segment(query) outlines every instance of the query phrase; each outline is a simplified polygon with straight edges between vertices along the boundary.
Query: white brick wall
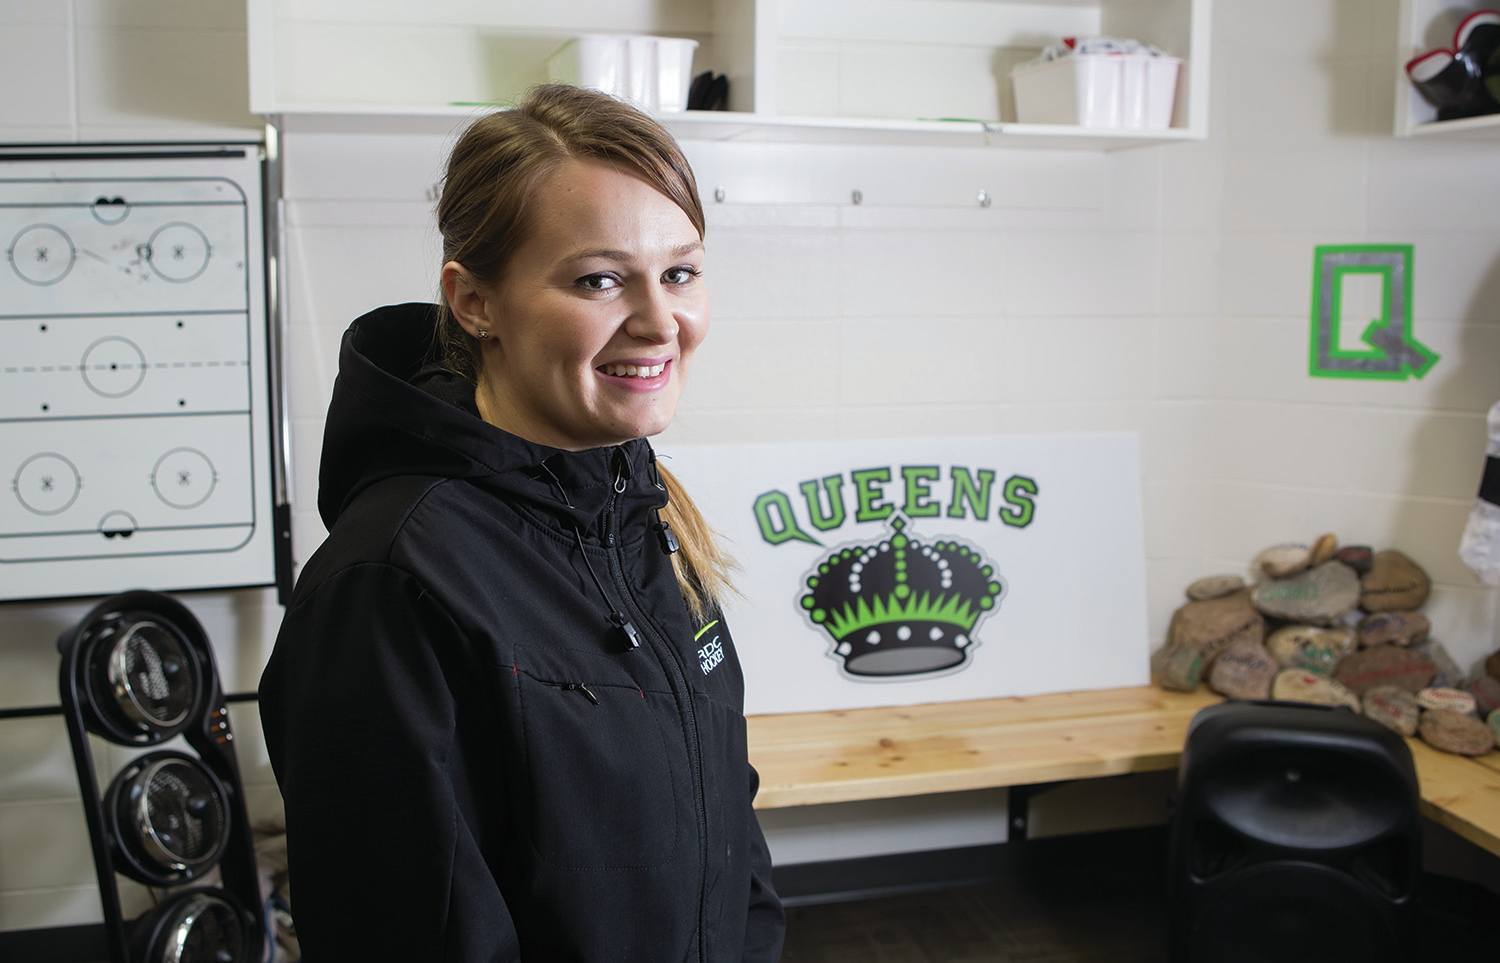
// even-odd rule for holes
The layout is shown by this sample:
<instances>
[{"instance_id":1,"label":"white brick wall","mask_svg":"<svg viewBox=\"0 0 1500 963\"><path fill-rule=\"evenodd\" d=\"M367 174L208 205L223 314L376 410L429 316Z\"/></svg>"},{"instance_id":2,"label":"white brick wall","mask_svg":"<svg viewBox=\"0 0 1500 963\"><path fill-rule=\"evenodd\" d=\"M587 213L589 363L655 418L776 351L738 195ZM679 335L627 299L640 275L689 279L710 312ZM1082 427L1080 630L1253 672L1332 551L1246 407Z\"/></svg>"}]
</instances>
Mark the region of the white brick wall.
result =
<instances>
[{"instance_id":1,"label":"white brick wall","mask_svg":"<svg viewBox=\"0 0 1500 963\"><path fill-rule=\"evenodd\" d=\"M709 267L715 325L669 441L752 441L1014 431L1136 430L1142 432L1151 632L1159 638L1187 580L1214 570L1238 570L1263 545L1331 529L1350 539L1405 548L1439 580L1431 608L1438 633L1465 663L1499 642L1496 594L1477 588L1454 554L1477 476L1486 407L1500 397L1500 171L1485 144L1395 141L1389 138L1394 0L1223 0L1215 8L1213 117L1209 142L1103 155L991 150L687 143L705 195L724 185L728 202L709 206ZM246 129L243 10L237 0L77 0L55 3L0 0L0 89L29 91L0 103L0 141L210 137L227 128ZM290 346L296 553L305 558L324 533L315 511L317 453L342 329L354 315L381 303L433 296L439 247L422 192L441 172L440 138L301 134L287 142L292 297ZM99 913L70 756L59 719L0 722L0 930L96 921ZM1415 244L1415 330L1443 359L1422 382L1390 383L1309 379L1305 364L1313 244L1368 241ZM0 607L0 705L55 703L56 637L86 606L67 604ZM230 690L253 689L281 614L268 592L186 596L209 630ZM785 858L865 853L882 845L878 834L809 849L806 815L767 814L765 822ZM995 821L980 814L991 798L926 807L946 828L923 846L999 839ZM252 706L232 710L255 811L277 799ZM113 773L119 757L100 748L102 777ZM973 202L980 188L995 197L988 210Z\"/></svg>"}]
</instances>

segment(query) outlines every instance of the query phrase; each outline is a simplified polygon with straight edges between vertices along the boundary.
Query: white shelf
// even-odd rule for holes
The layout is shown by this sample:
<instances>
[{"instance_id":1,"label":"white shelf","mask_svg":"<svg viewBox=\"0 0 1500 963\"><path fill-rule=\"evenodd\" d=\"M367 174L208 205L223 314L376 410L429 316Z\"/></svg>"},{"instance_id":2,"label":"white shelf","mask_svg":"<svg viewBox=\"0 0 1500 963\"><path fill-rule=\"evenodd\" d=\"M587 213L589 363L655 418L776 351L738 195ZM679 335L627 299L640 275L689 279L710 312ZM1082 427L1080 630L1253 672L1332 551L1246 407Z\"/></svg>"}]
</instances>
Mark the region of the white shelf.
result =
<instances>
[{"instance_id":1,"label":"white shelf","mask_svg":"<svg viewBox=\"0 0 1500 963\"><path fill-rule=\"evenodd\" d=\"M1096 151L1133 148L1202 139L1185 129L1146 130L1112 130L1060 125L1020 124L971 120L895 120L875 118L780 117L741 112L686 112L663 113L656 117L678 140L807 143L878 144L917 146L1000 147ZM285 133L359 133L455 136L472 118L502 105L455 105L426 108L361 105L294 105L274 115Z\"/></svg>"},{"instance_id":2,"label":"white shelf","mask_svg":"<svg viewBox=\"0 0 1500 963\"><path fill-rule=\"evenodd\" d=\"M1111 129L1058 125L1001 123L989 125L997 143L1003 146L1050 149L1113 150L1204 140L1202 133L1183 128L1170 128L1153 130Z\"/></svg>"},{"instance_id":3,"label":"white shelf","mask_svg":"<svg viewBox=\"0 0 1500 963\"><path fill-rule=\"evenodd\" d=\"M1445 121L1434 121L1412 125L1406 132L1405 136L1443 139L1468 140L1483 140L1500 138L1500 113L1477 117Z\"/></svg>"},{"instance_id":4,"label":"white shelf","mask_svg":"<svg viewBox=\"0 0 1500 963\"><path fill-rule=\"evenodd\" d=\"M567 8L534 6L525 0L378 0L310 0L298 7L281 0L248 0L251 109L292 131L454 134L473 116L545 79L545 57L574 24L699 38L699 69L714 69L730 76L731 111L668 113L658 118L680 140L978 147L1105 151L1203 139L1207 134L1210 0L1015 0L980 4L959 0L632 0L570 0ZM1154 132L1014 123L1008 70L1063 34L1108 32L1152 41L1186 58L1172 127ZM477 103L443 106L448 97Z\"/></svg>"}]
</instances>

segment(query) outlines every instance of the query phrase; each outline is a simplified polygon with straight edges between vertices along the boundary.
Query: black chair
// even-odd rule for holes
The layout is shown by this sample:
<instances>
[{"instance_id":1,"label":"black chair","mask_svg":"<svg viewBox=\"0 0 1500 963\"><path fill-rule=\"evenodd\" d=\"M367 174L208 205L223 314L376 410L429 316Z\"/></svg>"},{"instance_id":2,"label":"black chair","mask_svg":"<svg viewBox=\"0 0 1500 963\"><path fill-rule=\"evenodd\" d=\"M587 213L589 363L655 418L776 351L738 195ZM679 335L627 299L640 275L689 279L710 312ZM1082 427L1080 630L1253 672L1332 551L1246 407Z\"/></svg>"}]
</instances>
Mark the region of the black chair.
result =
<instances>
[{"instance_id":1,"label":"black chair","mask_svg":"<svg viewBox=\"0 0 1500 963\"><path fill-rule=\"evenodd\" d=\"M1192 721L1180 766L1170 845L1170 942L1172 963L1300 963L1304 961L1358 960L1362 963L1407 959L1422 863L1418 783L1409 749L1399 735L1348 710L1280 702L1230 702L1202 710Z\"/></svg>"}]
</instances>

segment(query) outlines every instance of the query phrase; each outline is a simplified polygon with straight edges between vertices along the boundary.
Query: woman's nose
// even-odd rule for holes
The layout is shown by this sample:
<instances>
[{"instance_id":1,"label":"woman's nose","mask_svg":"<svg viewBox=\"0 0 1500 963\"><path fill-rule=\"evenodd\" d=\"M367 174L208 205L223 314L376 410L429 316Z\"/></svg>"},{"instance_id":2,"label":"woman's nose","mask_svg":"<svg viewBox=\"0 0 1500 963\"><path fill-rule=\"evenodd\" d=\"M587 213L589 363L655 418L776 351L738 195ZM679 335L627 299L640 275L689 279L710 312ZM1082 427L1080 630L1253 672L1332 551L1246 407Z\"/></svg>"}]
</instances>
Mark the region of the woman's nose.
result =
<instances>
[{"instance_id":1,"label":"woman's nose","mask_svg":"<svg viewBox=\"0 0 1500 963\"><path fill-rule=\"evenodd\" d=\"M673 307L663 291L650 291L645 293L626 323L626 331L632 338L657 344L668 344L678 336L679 324L673 312Z\"/></svg>"}]
</instances>

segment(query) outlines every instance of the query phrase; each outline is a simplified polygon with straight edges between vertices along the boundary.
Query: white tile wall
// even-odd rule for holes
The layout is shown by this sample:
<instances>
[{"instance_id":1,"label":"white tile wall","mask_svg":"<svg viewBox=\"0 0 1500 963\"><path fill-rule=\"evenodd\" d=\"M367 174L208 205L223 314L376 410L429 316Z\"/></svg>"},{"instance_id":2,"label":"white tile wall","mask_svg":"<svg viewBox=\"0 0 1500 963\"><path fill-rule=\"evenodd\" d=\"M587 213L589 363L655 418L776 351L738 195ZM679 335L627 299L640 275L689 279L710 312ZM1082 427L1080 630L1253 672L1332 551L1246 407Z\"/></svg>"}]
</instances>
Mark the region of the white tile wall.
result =
<instances>
[{"instance_id":1,"label":"white tile wall","mask_svg":"<svg viewBox=\"0 0 1500 963\"><path fill-rule=\"evenodd\" d=\"M30 96L22 97L12 94L5 99L5 125L29 131L24 136L29 140L65 139L72 131L76 100L73 74L67 67L72 61L72 33L66 23L33 23L24 21L0 20L7 54L0 60L0 84L8 91L28 90ZM16 8L0 10L1 17Z\"/></svg>"},{"instance_id":2,"label":"white tile wall","mask_svg":"<svg viewBox=\"0 0 1500 963\"><path fill-rule=\"evenodd\" d=\"M691 371L695 407L710 409L753 409L768 403L790 407L837 405L840 398L840 370L828 362L840 355L840 320L833 318L799 320L718 318L710 323L711 334L692 360Z\"/></svg>"},{"instance_id":3,"label":"white tile wall","mask_svg":"<svg viewBox=\"0 0 1500 963\"><path fill-rule=\"evenodd\" d=\"M1004 790L987 790L868 802L827 804L769 811L760 816L775 864L785 864L947 848L959 845L981 845L1003 842L1006 838L1007 802Z\"/></svg>"},{"instance_id":4,"label":"white tile wall","mask_svg":"<svg viewBox=\"0 0 1500 963\"><path fill-rule=\"evenodd\" d=\"M1476 587L1454 552L1478 473L1485 409L1500 396L1500 176L1490 146L1389 139L1395 0L1221 0L1215 11L1213 112L1208 142L1112 154L713 143L686 144L706 197L723 186L727 203L709 203L709 271L715 326L668 441L689 442L1121 429L1142 433L1150 633L1159 638L1187 580L1212 571L1239 571L1264 544L1334 529L1347 539L1405 548L1438 580L1430 608L1438 634L1465 664L1500 643L1496 593ZM201 139L247 128L242 0L37 3L0 0L0 89L29 91L0 103L0 142L141 136ZM317 457L341 331L353 316L379 303L433 297L440 249L424 192L442 173L443 137L299 135L287 141L292 293L290 353L296 556L305 558L325 534L315 511ZM0 930L79 923L99 918L71 760L58 719L0 722ZM1415 244L1415 334L1443 357L1424 381L1390 383L1309 379L1306 352L1313 245L1359 241ZM0 705L55 702L55 638L86 606L63 603L0 608ZM233 592L185 598L209 629L229 689L253 689L281 616L269 592ZM234 719L255 813L277 804L253 706L235 706ZM768 819L783 858L817 858L820 830L812 813ZM963 807L923 829L922 846L985 840L994 827ZM103 777L122 757L99 752ZM888 372L902 372L900 394L890 391Z\"/></svg>"},{"instance_id":5,"label":"white tile wall","mask_svg":"<svg viewBox=\"0 0 1500 963\"><path fill-rule=\"evenodd\" d=\"M227 29L182 28L173 17L170 27L158 23L149 26L79 25L75 32L79 126L95 137L113 137L117 128L136 129L161 128L165 134L194 123L226 123L250 127L258 125L248 110L248 74L235 68L244 56L246 40L243 24Z\"/></svg>"},{"instance_id":6,"label":"white tile wall","mask_svg":"<svg viewBox=\"0 0 1500 963\"><path fill-rule=\"evenodd\" d=\"M750 228L717 227L710 224L705 254L705 270L711 296L712 317L718 320L743 319L754 321L792 318L832 318L839 317L844 257L838 232L818 226L794 230L782 227Z\"/></svg>"}]
</instances>

